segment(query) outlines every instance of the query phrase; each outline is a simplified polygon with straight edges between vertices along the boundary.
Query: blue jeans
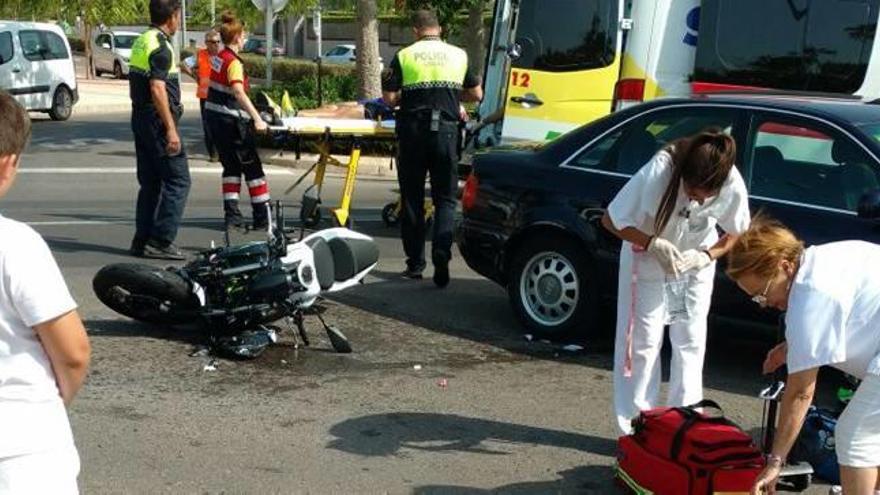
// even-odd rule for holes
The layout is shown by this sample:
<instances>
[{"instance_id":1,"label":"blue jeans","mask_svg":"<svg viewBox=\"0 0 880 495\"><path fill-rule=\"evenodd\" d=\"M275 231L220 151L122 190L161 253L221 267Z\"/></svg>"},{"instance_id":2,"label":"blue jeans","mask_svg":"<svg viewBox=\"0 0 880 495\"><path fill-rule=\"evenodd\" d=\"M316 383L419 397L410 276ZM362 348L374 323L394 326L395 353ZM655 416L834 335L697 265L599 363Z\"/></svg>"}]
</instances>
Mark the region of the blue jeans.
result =
<instances>
[{"instance_id":1,"label":"blue jeans","mask_svg":"<svg viewBox=\"0 0 880 495\"><path fill-rule=\"evenodd\" d=\"M155 111L151 109L134 109L132 115L131 124L134 135L137 160L137 177L140 188L138 194L136 208L136 228L135 239L142 241L152 240L161 244L172 243L176 237L181 221L191 183L186 153L183 147L178 155L169 156L165 150L167 144L164 127Z\"/></svg>"}]
</instances>

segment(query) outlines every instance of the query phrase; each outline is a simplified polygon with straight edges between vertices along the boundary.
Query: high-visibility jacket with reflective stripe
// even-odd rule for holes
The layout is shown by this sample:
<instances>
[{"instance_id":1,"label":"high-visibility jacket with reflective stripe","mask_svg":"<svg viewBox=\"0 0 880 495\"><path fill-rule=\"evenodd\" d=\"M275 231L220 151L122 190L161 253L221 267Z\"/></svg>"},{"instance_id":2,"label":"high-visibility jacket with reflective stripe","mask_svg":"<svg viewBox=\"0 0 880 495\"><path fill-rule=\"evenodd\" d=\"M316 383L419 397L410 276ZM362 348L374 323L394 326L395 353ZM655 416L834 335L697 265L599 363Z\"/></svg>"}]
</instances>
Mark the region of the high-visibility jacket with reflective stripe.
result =
<instances>
[{"instance_id":1,"label":"high-visibility jacket with reflective stripe","mask_svg":"<svg viewBox=\"0 0 880 495\"><path fill-rule=\"evenodd\" d=\"M401 92L400 115L404 117L423 110L440 110L446 119L454 120L458 118L461 92L468 78L468 58L466 52L460 48L446 43L437 37L426 37L400 50L392 63L392 72L400 71L393 77Z\"/></svg>"},{"instance_id":2,"label":"high-visibility jacket with reflective stripe","mask_svg":"<svg viewBox=\"0 0 880 495\"><path fill-rule=\"evenodd\" d=\"M207 49L199 49L197 57L197 75L198 79L197 96L200 99L205 99L207 98L211 77L212 68L211 65L211 56Z\"/></svg>"},{"instance_id":3,"label":"high-visibility jacket with reflective stripe","mask_svg":"<svg viewBox=\"0 0 880 495\"><path fill-rule=\"evenodd\" d=\"M134 107L152 107L153 105L149 84L150 79L162 79L165 83L172 111L180 107L179 67L172 43L166 34L156 27L151 27L137 38L133 44L129 63L130 67L129 83L131 100Z\"/></svg>"},{"instance_id":4,"label":"high-visibility jacket with reflective stripe","mask_svg":"<svg viewBox=\"0 0 880 495\"><path fill-rule=\"evenodd\" d=\"M226 48L211 59L211 68L210 82L206 104L207 109L213 111L241 117L246 119L250 117L240 106L233 93L232 85L237 82L243 83L245 91L249 90L249 79L242 69L240 77L230 78L230 66L236 61L243 64L237 54L230 49Z\"/></svg>"},{"instance_id":5,"label":"high-visibility jacket with reflective stripe","mask_svg":"<svg viewBox=\"0 0 880 495\"><path fill-rule=\"evenodd\" d=\"M403 78L402 91L417 89L440 88L461 89L468 67L468 60L466 52L460 48L446 43L438 38L426 38L400 50L397 55L401 66Z\"/></svg>"}]
</instances>

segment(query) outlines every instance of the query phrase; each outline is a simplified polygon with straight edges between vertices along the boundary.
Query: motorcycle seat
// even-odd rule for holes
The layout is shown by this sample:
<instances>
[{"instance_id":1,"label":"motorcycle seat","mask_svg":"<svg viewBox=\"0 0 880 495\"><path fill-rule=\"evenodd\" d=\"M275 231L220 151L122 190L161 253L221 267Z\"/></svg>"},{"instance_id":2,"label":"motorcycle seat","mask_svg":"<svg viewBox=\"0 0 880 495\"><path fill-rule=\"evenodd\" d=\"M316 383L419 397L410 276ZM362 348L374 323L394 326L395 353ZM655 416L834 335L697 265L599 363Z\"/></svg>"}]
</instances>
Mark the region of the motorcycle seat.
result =
<instances>
[{"instance_id":1,"label":"motorcycle seat","mask_svg":"<svg viewBox=\"0 0 880 495\"><path fill-rule=\"evenodd\" d=\"M334 274L336 282L343 282L352 279L359 273L365 270L378 262L379 256L379 252L376 243L370 240L346 238L337 237L326 241L332 252L334 268Z\"/></svg>"},{"instance_id":2,"label":"motorcycle seat","mask_svg":"<svg viewBox=\"0 0 880 495\"><path fill-rule=\"evenodd\" d=\"M321 290L328 290L333 284L335 280L334 255L328 243L322 238L316 237L306 242L313 252L316 276L319 283Z\"/></svg>"}]
</instances>

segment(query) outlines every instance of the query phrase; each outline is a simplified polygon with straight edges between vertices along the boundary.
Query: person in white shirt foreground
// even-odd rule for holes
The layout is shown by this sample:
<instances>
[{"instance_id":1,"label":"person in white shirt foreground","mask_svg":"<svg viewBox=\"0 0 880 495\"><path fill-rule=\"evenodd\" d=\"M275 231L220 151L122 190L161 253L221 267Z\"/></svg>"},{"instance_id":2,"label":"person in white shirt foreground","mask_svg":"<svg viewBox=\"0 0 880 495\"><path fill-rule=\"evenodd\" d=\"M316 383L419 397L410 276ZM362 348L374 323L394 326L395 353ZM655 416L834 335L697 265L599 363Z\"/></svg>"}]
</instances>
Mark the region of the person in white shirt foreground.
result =
<instances>
[{"instance_id":1,"label":"person in white shirt foreground","mask_svg":"<svg viewBox=\"0 0 880 495\"><path fill-rule=\"evenodd\" d=\"M660 355L665 325L669 325L672 354L667 405L686 406L703 400L702 378L708 315L715 274L715 259L725 254L738 235L747 229L750 218L746 187L734 163L737 145L731 136L719 131L708 130L674 142L661 150L629 180L610 204L602 221L605 228L623 240L620 255L617 319L614 365L614 409L618 429L623 435L631 433L631 421L639 412L659 406L660 376ZM726 232L720 238L716 226Z\"/></svg>"},{"instance_id":2,"label":"person in white shirt foreground","mask_svg":"<svg viewBox=\"0 0 880 495\"><path fill-rule=\"evenodd\" d=\"M773 493L780 470L798 434L813 397L819 368L828 365L862 379L862 383L838 420L835 435L843 492L848 495L869 495L878 492L878 467L880 463L880 245L861 241L842 241L804 248L804 244L782 224L763 216L753 219L750 229L737 240L728 255L727 273L757 304L785 311L785 341L769 352L764 363L764 373L770 373L787 363L788 374L779 417L778 429L765 469L755 482L752 493Z\"/></svg>"},{"instance_id":3,"label":"person in white shirt foreground","mask_svg":"<svg viewBox=\"0 0 880 495\"><path fill-rule=\"evenodd\" d=\"M28 226L0 215L0 493L74 494L78 492L77 481L80 465L65 407L69 405L83 384L90 359L90 344L73 300L50 250L41 236ZM12 187L30 132L30 118L22 107L7 93L0 91L0 198Z\"/></svg>"}]
</instances>

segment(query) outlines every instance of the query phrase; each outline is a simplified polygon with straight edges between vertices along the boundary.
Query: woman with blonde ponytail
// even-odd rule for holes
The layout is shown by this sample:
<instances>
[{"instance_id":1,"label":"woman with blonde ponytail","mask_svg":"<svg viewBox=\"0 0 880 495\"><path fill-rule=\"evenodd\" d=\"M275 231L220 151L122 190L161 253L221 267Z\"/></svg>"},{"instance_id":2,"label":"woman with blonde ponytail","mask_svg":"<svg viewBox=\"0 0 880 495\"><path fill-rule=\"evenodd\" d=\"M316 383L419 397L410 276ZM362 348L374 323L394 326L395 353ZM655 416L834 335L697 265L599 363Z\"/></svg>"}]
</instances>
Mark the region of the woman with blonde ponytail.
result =
<instances>
[{"instance_id":1,"label":"woman with blonde ponytail","mask_svg":"<svg viewBox=\"0 0 880 495\"><path fill-rule=\"evenodd\" d=\"M863 380L837 422L835 442L844 494L880 494L880 350L880 245L861 241L836 242L806 248L794 234L781 224L766 217L754 218L750 229L738 239L728 254L727 274L759 305L786 311L786 340L768 353L763 372L770 373L787 363L788 373L779 416L778 429L764 470L755 483L751 493L773 493L776 481L812 402L819 367L829 365Z\"/></svg>"},{"instance_id":2,"label":"woman with blonde ponytail","mask_svg":"<svg viewBox=\"0 0 880 495\"><path fill-rule=\"evenodd\" d=\"M253 229L264 229L268 224L269 189L256 146L255 132L264 132L268 128L248 96L249 81L238 53L244 45L245 37L244 26L233 13L227 11L222 14L219 30L225 48L212 58L211 80L205 105L208 125L216 144L223 169L222 178L222 188L225 222L227 227L241 227L244 222L239 206L242 174L245 178L252 206Z\"/></svg>"},{"instance_id":3,"label":"woman with blonde ponytail","mask_svg":"<svg viewBox=\"0 0 880 495\"><path fill-rule=\"evenodd\" d=\"M667 404L671 406L691 405L702 401L702 377L707 321L715 273L715 259L725 254L736 239L749 225L748 195L742 178L734 165L736 150L734 139L718 130L707 130L693 136L679 140L660 151L634 175L609 205L602 222L608 230L623 240L620 257L616 338L614 362L614 408L618 427L624 435L631 431L630 420L643 410L659 406L660 354L665 325L669 325L672 354ZM720 227L726 234L719 238L716 227Z\"/></svg>"}]
</instances>

